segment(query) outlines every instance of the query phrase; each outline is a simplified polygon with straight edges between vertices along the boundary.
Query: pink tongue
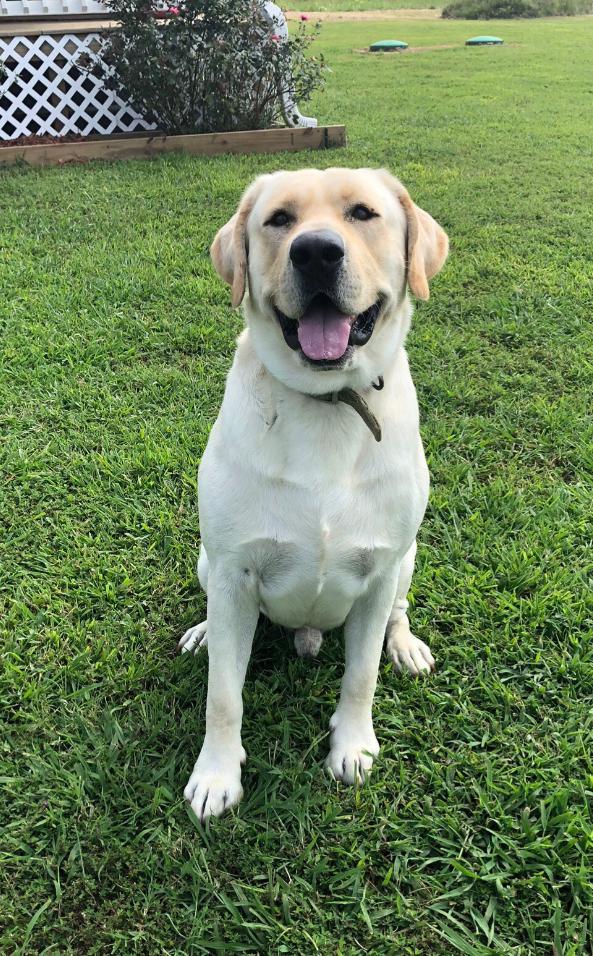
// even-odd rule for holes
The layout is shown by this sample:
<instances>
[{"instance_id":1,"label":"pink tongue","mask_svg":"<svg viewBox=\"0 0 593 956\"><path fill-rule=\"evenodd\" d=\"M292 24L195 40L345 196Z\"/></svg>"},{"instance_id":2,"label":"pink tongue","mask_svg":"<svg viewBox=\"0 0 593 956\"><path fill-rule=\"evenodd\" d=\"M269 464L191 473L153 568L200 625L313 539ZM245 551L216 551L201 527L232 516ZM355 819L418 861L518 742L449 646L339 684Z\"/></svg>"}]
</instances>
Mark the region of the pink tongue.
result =
<instances>
[{"instance_id":1,"label":"pink tongue","mask_svg":"<svg viewBox=\"0 0 593 956\"><path fill-rule=\"evenodd\" d=\"M338 359L344 354L347 348L352 324L354 317L343 314L329 304L323 305L312 305L306 314L301 317L298 327L298 337L301 348L307 357L314 360L329 359Z\"/></svg>"}]
</instances>

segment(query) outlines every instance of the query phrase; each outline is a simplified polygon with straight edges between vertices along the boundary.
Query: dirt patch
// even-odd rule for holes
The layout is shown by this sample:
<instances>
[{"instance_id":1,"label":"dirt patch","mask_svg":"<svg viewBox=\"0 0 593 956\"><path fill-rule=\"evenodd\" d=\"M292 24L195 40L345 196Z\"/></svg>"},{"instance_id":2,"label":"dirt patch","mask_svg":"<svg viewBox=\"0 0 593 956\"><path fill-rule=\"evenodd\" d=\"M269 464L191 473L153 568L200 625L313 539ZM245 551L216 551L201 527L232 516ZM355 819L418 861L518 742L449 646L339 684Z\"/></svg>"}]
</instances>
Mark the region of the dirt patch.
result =
<instances>
[{"instance_id":1,"label":"dirt patch","mask_svg":"<svg viewBox=\"0 0 593 956\"><path fill-rule=\"evenodd\" d=\"M452 44L430 45L419 47L408 47L407 52L412 53L419 53L427 51L431 51L447 49L454 49L459 47L461 45L458 43L456 44Z\"/></svg>"},{"instance_id":2,"label":"dirt patch","mask_svg":"<svg viewBox=\"0 0 593 956\"><path fill-rule=\"evenodd\" d=\"M404 9L392 10L328 12L286 11L285 15L288 20L299 20L301 15L305 15L312 21L377 21L400 20L423 20L440 18L441 9L430 9Z\"/></svg>"},{"instance_id":3,"label":"dirt patch","mask_svg":"<svg viewBox=\"0 0 593 956\"><path fill-rule=\"evenodd\" d=\"M28 146L41 145L50 146L71 143L77 143L126 140L153 136L161 138L164 134L159 130L148 131L141 130L132 132L119 132L108 134L93 133L89 134L80 134L72 133L61 136L56 136L49 134L35 134L22 136L8 140L0 140L0 147Z\"/></svg>"},{"instance_id":4,"label":"dirt patch","mask_svg":"<svg viewBox=\"0 0 593 956\"><path fill-rule=\"evenodd\" d=\"M21 136L17 138L9 140L0 140L0 148L5 147L39 145L52 145L62 143L71 143L83 141L88 138L81 135L70 134L60 137L48 135L39 135Z\"/></svg>"}]
</instances>

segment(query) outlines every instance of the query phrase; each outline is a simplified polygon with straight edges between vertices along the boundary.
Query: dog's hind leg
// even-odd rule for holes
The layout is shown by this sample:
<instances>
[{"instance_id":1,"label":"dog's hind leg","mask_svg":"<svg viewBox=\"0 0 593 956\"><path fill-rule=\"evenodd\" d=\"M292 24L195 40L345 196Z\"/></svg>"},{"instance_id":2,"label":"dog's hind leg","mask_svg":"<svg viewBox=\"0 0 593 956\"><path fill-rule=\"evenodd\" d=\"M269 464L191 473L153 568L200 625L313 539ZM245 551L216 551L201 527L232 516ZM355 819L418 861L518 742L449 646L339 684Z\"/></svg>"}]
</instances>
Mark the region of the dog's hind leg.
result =
<instances>
[{"instance_id":1,"label":"dog's hind leg","mask_svg":"<svg viewBox=\"0 0 593 956\"><path fill-rule=\"evenodd\" d=\"M299 657L308 657L315 658L319 652L323 641L323 636L322 632L314 628L304 627L295 631L294 640L295 649Z\"/></svg>"},{"instance_id":2,"label":"dog's hind leg","mask_svg":"<svg viewBox=\"0 0 593 956\"><path fill-rule=\"evenodd\" d=\"M183 653L197 653L207 647L207 620L206 620L188 629L178 643L179 650ZM202 588L207 595L208 588L209 563L205 547L201 545L197 569L199 581Z\"/></svg>"},{"instance_id":3,"label":"dog's hind leg","mask_svg":"<svg viewBox=\"0 0 593 956\"><path fill-rule=\"evenodd\" d=\"M426 674L435 669L435 661L429 648L426 644L411 633L407 613L408 606L407 595L409 591L413 574L416 551L416 542L414 542L402 561L395 598L386 631L386 646L388 655L398 671L407 671L413 675Z\"/></svg>"}]
</instances>

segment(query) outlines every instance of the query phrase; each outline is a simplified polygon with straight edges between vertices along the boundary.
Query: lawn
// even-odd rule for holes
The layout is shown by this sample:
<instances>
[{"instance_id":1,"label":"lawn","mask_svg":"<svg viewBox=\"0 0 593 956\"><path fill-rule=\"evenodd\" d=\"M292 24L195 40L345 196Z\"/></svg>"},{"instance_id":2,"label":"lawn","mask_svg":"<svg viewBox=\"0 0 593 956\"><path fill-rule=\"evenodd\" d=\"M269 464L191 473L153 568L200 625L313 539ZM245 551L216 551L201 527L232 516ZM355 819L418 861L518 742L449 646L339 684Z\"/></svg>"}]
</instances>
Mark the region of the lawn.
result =
<instances>
[{"instance_id":1,"label":"lawn","mask_svg":"<svg viewBox=\"0 0 593 956\"><path fill-rule=\"evenodd\" d=\"M367 951L387 956L574 956L592 953L592 832L593 562L591 558L593 209L590 54L593 18L487 24L507 41L503 48L469 50L461 43L482 24L414 21L398 32L413 46L455 44L454 48L373 58L351 51L394 31L382 23L325 24L321 42L333 70L326 95L310 108L323 121L348 123L349 148L329 153L151 161L0 172L0 605L1 673L0 950L8 954L355 954ZM340 634L328 638L316 662L297 660L287 635L265 627L258 636L245 690L245 798L238 811L202 830L190 819L181 795L203 734L207 661L174 655L175 640L205 612L194 572L198 551L195 472L221 398L240 320L208 262L208 245L244 187L259 171L306 164L383 165L393 168L450 233L453 253L428 302L419 306L408 343L433 485L413 588L412 625L437 656L438 672L425 682L399 677L383 663L374 717L382 750L369 783L356 792L326 780L321 769L342 666Z\"/></svg>"}]
</instances>

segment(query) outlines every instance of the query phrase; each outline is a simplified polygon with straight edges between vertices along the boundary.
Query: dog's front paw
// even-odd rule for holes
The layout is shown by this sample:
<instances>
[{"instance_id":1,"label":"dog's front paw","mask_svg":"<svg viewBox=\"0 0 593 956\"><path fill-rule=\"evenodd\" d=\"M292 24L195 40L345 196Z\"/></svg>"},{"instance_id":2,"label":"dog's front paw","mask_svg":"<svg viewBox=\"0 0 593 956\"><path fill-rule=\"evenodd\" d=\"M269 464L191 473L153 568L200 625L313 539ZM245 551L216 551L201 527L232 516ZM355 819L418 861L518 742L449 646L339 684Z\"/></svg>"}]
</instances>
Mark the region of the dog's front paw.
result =
<instances>
[{"instance_id":1,"label":"dog's front paw","mask_svg":"<svg viewBox=\"0 0 593 956\"><path fill-rule=\"evenodd\" d=\"M191 653L196 654L207 647L207 621L204 621L188 629L178 643L178 647L181 653Z\"/></svg>"},{"instance_id":2,"label":"dog's front paw","mask_svg":"<svg viewBox=\"0 0 593 956\"><path fill-rule=\"evenodd\" d=\"M425 675L435 670L435 661L428 646L410 632L407 620L403 619L388 625L386 646L387 652L396 669L401 672L406 671L413 675Z\"/></svg>"},{"instance_id":3,"label":"dog's front paw","mask_svg":"<svg viewBox=\"0 0 593 956\"><path fill-rule=\"evenodd\" d=\"M210 816L218 817L228 809L238 804L243 796L243 789L241 783L241 765L245 760L245 752L242 747L235 760L227 755L222 761L202 750L184 791L184 797L190 804L193 811L202 823Z\"/></svg>"},{"instance_id":4,"label":"dog's front paw","mask_svg":"<svg viewBox=\"0 0 593 956\"><path fill-rule=\"evenodd\" d=\"M340 780L347 784L356 784L363 783L373 764L373 759L379 752L379 745L370 720L362 722L343 719L336 712L330 721L331 735L331 748L325 763L326 768L336 780Z\"/></svg>"}]
</instances>

